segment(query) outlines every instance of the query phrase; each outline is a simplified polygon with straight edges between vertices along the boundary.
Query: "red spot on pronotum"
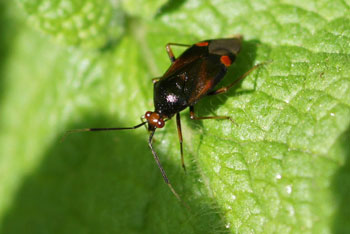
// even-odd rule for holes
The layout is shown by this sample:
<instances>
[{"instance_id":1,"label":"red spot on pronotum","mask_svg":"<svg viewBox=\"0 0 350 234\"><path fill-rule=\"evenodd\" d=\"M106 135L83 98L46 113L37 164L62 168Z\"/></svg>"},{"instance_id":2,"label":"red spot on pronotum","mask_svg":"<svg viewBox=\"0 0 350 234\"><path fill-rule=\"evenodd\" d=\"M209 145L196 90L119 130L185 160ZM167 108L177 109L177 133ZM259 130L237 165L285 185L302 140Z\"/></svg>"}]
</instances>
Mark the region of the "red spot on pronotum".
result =
<instances>
[{"instance_id":1,"label":"red spot on pronotum","mask_svg":"<svg viewBox=\"0 0 350 234\"><path fill-rule=\"evenodd\" d=\"M199 42L195 44L200 47L208 46L209 43L207 42Z\"/></svg>"},{"instance_id":2,"label":"red spot on pronotum","mask_svg":"<svg viewBox=\"0 0 350 234\"><path fill-rule=\"evenodd\" d=\"M223 57L222 55L220 59L221 63L222 63L227 67L231 65L232 62L230 58L229 57L229 56L224 55Z\"/></svg>"}]
</instances>

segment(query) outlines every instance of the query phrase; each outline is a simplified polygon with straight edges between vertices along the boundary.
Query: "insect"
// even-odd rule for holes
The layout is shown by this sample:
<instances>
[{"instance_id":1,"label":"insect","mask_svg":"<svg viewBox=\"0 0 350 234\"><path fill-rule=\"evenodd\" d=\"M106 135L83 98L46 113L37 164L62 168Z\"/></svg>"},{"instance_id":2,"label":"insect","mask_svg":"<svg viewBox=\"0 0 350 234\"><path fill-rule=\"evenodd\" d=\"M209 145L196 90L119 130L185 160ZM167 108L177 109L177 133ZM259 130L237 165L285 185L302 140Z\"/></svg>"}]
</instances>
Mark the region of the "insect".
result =
<instances>
[{"instance_id":1,"label":"insect","mask_svg":"<svg viewBox=\"0 0 350 234\"><path fill-rule=\"evenodd\" d=\"M148 127L149 134L148 144L165 182L169 187L173 194L181 201L181 199L172 186L153 147L152 141L156 130L164 127L166 121L176 115L176 122L179 141L182 167L185 168L183 153L183 141L180 117L180 112L188 107L190 110L190 117L192 120L213 119L225 119L233 121L227 116L212 116L200 117L195 115L194 106L200 99L206 96L214 95L224 93L243 79L261 64L256 65L229 85L216 89L217 84L223 79L228 69L235 60L241 49L242 39L242 35L230 38L216 39L201 41L195 44L191 45L175 43L168 43L165 47L171 62L171 65L162 77L153 79L154 87L154 111L147 111L141 119L141 123L132 127L114 128L91 128L70 130L66 133L93 131L107 131L136 129L144 125ZM176 46L189 47L176 59L170 46Z\"/></svg>"}]
</instances>

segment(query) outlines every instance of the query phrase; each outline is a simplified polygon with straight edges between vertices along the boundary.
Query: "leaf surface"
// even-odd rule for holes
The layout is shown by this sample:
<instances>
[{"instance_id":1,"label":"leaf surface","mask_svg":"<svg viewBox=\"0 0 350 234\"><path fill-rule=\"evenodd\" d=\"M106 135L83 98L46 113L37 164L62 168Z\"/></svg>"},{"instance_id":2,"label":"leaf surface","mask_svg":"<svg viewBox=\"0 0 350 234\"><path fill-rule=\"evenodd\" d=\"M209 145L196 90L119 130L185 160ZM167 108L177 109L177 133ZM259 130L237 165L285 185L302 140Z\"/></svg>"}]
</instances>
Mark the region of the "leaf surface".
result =
<instances>
[{"instance_id":1,"label":"leaf surface","mask_svg":"<svg viewBox=\"0 0 350 234\"><path fill-rule=\"evenodd\" d=\"M350 169L349 165L350 83L350 18L348 1L260 1L256 0L244 1L217 0L213 1L119 1L95 0L91 1L39 0L34 1L20 0L20 9L12 3L1 3L3 13L0 18L2 41L0 65L1 70L0 121L0 187L0 233L88 233L186 233L345 233L350 231L349 214ZM164 183L147 145L147 133L143 130L101 133L82 133L69 136L62 144L58 142L66 130L75 128L132 126L139 123L139 117L148 110L153 110L151 79L162 75L170 63L164 47L167 42L190 44L204 39L226 37L241 33L244 37L241 53L220 86L231 83L258 63L269 62L253 72L239 85L225 94L204 98L194 107L198 116L227 115L234 119L235 125L228 121L212 120L193 122L188 117L188 110L182 113L182 117L187 175L182 171L175 122L170 120L164 130L158 130L154 144L172 184L190 207L189 212L176 200ZM179 55L184 48L174 48L175 55Z\"/></svg>"}]
</instances>

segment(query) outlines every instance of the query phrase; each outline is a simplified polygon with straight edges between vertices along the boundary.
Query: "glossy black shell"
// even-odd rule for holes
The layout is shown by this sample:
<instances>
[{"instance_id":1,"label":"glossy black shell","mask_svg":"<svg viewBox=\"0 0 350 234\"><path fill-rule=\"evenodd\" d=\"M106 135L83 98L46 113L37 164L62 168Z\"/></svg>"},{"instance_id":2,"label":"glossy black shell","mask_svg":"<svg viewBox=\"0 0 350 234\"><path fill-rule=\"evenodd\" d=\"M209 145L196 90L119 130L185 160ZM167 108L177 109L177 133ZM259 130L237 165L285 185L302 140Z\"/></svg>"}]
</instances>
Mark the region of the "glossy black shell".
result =
<instances>
[{"instance_id":1,"label":"glossy black shell","mask_svg":"<svg viewBox=\"0 0 350 234\"><path fill-rule=\"evenodd\" d=\"M214 89L217 84L222 80L227 71L227 65L223 64L221 60L221 56L228 56L232 64L233 63L237 54L239 53L241 46L241 42L240 38L232 38L230 39L222 39L208 40L201 43L194 44L181 54L172 64L160 80L154 84L154 99L155 111L163 116L170 118L175 114L181 111L187 107L191 106L198 102L201 98Z\"/></svg>"}]
</instances>

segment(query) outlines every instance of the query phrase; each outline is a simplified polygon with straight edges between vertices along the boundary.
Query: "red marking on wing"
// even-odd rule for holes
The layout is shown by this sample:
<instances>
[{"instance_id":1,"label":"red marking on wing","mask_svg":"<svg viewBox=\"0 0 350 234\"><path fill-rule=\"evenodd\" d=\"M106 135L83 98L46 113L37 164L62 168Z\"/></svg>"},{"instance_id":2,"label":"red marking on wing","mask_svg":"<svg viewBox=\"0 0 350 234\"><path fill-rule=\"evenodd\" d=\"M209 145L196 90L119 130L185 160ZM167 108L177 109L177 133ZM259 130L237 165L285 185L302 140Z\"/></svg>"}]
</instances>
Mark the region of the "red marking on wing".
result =
<instances>
[{"instance_id":1,"label":"red marking on wing","mask_svg":"<svg viewBox=\"0 0 350 234\"><path fill-rule=\"evenodd\" d=\"M221 56L220 59L221 63L225 65L227 67L231 65L232 63L231 58L230 60L229 56L223 55L225 56Z\"/></svg>"}]
</instances>

